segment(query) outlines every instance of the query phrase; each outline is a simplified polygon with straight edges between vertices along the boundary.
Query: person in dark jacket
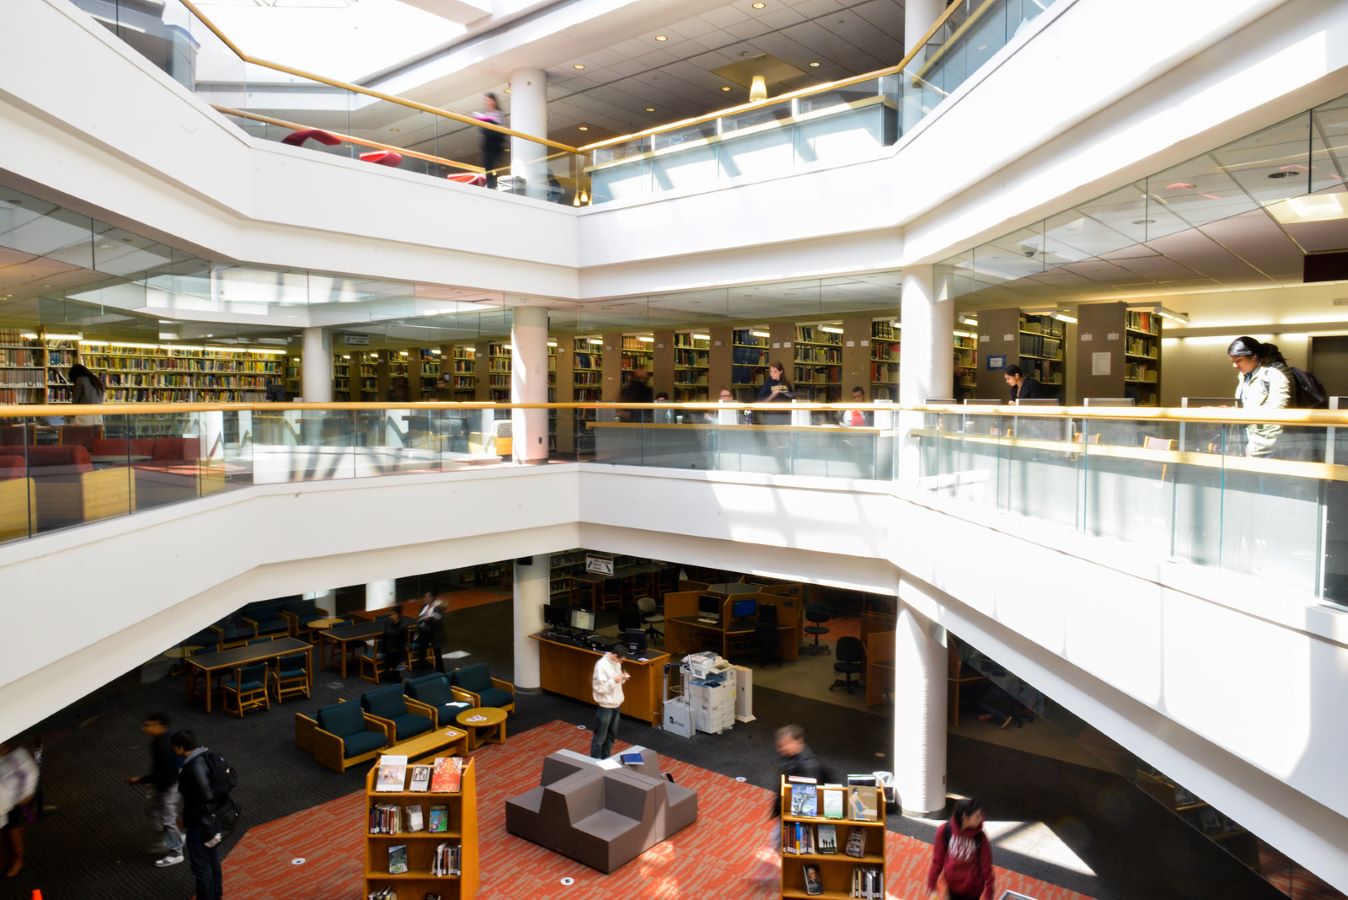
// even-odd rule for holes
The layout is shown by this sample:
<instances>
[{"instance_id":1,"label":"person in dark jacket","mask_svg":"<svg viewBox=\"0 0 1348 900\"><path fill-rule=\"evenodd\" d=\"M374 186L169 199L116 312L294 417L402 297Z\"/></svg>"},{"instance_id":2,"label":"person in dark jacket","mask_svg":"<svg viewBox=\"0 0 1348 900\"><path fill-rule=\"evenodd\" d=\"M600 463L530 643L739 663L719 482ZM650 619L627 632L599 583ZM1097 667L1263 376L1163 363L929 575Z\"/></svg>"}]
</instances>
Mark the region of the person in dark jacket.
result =
<instances>
[{"instance_id":1,"label":"person in dark jacket","mask_svg":"<svg viewBox=\"0 0 1348 900\"><path fill-rule=\"evenodd\" d=\"M150 770L145 774L128 778L128 784L145 786L147 816L155 842L151 852L165 853L155 864L161 868L183 862L183 836L178 827L181 799L178 787L180 761L170 744L168 733L168 718L162 713L157 712L146 715L141 729L150 740Z\"/></svg>"},{"instance_id":2,"label":"person in dark jacket","mask_svg":"<svg viewBox=\"0 0 1348 900\"><path fill-rule=\"evenodd\" d=\"M444 673L443 652L441 644L442 627L444 616L442 603L432 590L424 593L417 621L417 642L431 649L434 660L434 666L437 671Z\"/></svg>"},{"instance_id":3,"label":"person in dark jacket","mask_svg":"<svg viewBox=\"0 0 1348 900\"><path fill-rule=\"evenodd\" d=\"M505 148L505 135L501 132L485 128L479 128L481 163L485 171L485 187L493 190L497 188L498 170L501 166ZM504 119L497 96L490 92L483 94L483 109L472 116L480 121L499 126L504 125Z\"/></svg>"},{"instance_id":4,"label":"person in dark jacket","mask_svg":"<svg viewBox=\"0 0 1348 900\"><path fill-rule=\"evenodd\" d=\"M759 387L754 402L788 402L793 398L791 384L785 379L785 368L783 362L775 361L770 364L768 376Z\"/></svg>"},{"instance_id":5,"label":"person in dark jacket","mask_svg":"<svg viewBox=\"0 0 1348 900\"><path fill-rule=\"evenodd\" d=\"M205 755L208 748L199 745L191 730L179 730L170 737L170 745L182 762L179 778L179 791L182 797L186 855L195 879L195 900L219 900L223 895L222 874L219 851L222 836L217 827L215 815L225 798L213 789Z\"/></svg>"},{"instance_id":6,"label":"person in dark jacket","mask_svg":"<svg viewBox=\"0 0 1348 900\"><path fill-rule=\"evenodd\" d=\"M1010 398L1012 402L1023 399L1037 399L1045 396L1039 383L1033 378L1025 375L1019 365L1009 365L1003 371L1004 380L1010 389Z\"/></svg>"},{"instance_id":7,"label":"person in dark jacket","mask_svg":"<svg viewBox=\"0 0 1348 900\"><path fill-rule=\"evenodd\" d=\"M927 879L927 888L932 899L938 898L937 885L939 877L944 876L951 900L994 900L994 877L992 867L990 843L982 828L985 818L981 803L973 798L962 798L955 803L951 818L939 827L933 842L933 856Z\"/></svg>"},{"instance_id":8,"label":"person in dark jacket","mask_svg":"<svg viewBox=\"0 0 1348 900\"><path fill-rule=\"evenodd\" d=\"M389 669L402 669L406 668L407 648L407 628L402 619L400 610L395 605L385 623L380 645L380 649L385 667Z\"/></svg>"},{"instance_id":9,"label":"person in dark jacket","mask_svg":"<svg viewBox=\"0 0 1348 900\"><path fill-rule=\"evenodd\" d=\"M778 728L775 734L776 748L781 760L780 775L790 778L794 776L814 779L816 783L823 783L825 779L824 766L805 742L805 730L801 725L792 723ZM771 808L771 816L774 822L769 848L772 861L764 864L760 873L754 879L763 883L777 881L780 876L775 863L780 856L782 845L782 801L780 788Z\"/></svg>"},{"instance_id":10,"label":"person in dark jacket","mask_svg":"<svg viewBox=\"0 0 1348 900\"><path fill-rule=\"evenodd\" d=\"M104 403L106 388L102 379L81 363L77 361L69 368L68 377L72 387L72 403L79 405L94 405ZM102 415L81 415L73 417L72 424L83 425L103 425Z\"/></svg>"}]
</instances>

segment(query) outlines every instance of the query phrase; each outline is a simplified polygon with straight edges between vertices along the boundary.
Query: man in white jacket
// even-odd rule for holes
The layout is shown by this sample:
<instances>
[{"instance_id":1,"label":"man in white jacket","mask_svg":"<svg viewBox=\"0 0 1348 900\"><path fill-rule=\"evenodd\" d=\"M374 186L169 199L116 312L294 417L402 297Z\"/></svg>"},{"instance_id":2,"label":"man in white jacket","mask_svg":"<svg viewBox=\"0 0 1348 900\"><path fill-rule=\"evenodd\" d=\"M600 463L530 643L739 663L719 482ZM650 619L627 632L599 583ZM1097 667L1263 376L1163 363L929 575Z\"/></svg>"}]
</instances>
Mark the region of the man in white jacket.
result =
<instances>
[{"instance_id":1,"label":"man in white jacket","mask_svg":"<svg viewBox=\"0 0 1348 900\"><path fill-rule=\"evenodd\" d=\"M597 707L590 752L590 757L603 760L611 755L617 734L620 715L619 708L624 700L622 685L631 677L621 668L620 657L610 649L595 664L592 676L592 694Z\"/></svg>"}]
</instances>

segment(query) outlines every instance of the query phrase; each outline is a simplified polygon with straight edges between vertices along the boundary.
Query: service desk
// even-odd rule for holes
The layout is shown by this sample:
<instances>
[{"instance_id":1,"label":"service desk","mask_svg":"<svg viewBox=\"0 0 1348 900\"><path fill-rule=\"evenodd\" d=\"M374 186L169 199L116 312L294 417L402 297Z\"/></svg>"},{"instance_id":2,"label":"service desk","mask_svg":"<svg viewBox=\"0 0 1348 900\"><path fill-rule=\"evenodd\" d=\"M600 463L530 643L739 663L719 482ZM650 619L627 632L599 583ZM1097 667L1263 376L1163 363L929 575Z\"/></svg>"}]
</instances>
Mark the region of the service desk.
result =
<instances>
[{"instance_id":1,"label":"service desk","mask_svg":"<svg viewBox=\"0 0 1348 900\"><path fill-rule=\"evenodd\" d=\"M602 653L554 641L535 633L533 637L539 644L541 689L593 704L592 679L594 666ZM623 715L642 720L654 726L660 724L662 717L664 665L670 660L667 653L651 650L644 660L626 658L622 660L623 669L632 676L623 686L624 702L619 709Z\"/></svg>"}]
</instances>

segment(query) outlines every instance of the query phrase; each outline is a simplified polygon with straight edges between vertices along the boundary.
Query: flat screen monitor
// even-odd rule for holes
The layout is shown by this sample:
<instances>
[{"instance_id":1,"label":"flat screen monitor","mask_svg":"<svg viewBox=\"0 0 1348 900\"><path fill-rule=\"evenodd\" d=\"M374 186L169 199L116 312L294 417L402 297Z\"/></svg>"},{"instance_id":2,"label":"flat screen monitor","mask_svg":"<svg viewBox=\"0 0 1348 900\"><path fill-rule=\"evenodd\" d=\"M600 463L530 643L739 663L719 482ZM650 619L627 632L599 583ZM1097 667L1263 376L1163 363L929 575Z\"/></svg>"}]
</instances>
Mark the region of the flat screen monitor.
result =
<instances>
[{"instance_id":1,"label":"flat screen monitor","mask_svg":"<svg viewBox=\"0 0 1348 900\"><path fill-rule=\"evenodd\" d=\"M648 645L647 636L645 631L641 629L624 629L619 634L618 643L622 645L628 652L636 653L647 649Z\"/></svg>"},{"instance_id":2,"label":"flat screen monitor","mask_svg":"<svg viewBox=\"0 0 1348 900\"><path fill-rule=\"evenodd\" d=\"M1002 405L1005 401L1001 399L981 398L966 398L964 402L967 405Z\"/></svg>"},{"instance_id":3,"label":"flat screen monitor","mask_svg":"<svg viewBox=\"0 0 1348 900\"><path fill-rule=\"evenodd\" d=\"M1056 398L1026 398L1015 401L1017 406L1060 406L1060 401Z\"/></svg>"},{"instance_id":4,"label":"flat screen monitor","mask_svg":"<svg viewBox=\"0 0 1348 900\"><path fill-rule=\"evenodd\" d=\"M1083 399L1083 405L1089 407L1134 407L1137 405L1136 398L1130 397L1088 397Z\"/></svg>"},{"instance_id":5,"label":"flat screen monitor","mask_svg":"<svg viewBox=\"0 0 1348 900\"><path fill-rule=\"evenodd\" d=\"M698 605L699 616L714 617L719 619L722 607L723 598L715 594L703 594L699 596Z\"/></svg>"},{"instance_id":6,"label":"flat screen monitor","mask_svg":"<svg viewBox=\"0 0 1348 900\"><path fill-rule=\"evenodd\" d=\"M570 611L566 608L549 604L543 605L543 617L545 624L551 627L557 627L561 628L568 627L570 623Z\"/></svg>"},{"instance_id":7,"label":"flat screen monitor","mask_svg":"<svg viewBox=\"0 0 1348 900\"><path fill-rule=\"evenodd\" d=\"M778 625L777 606L773 604L762 604L758 610L759 624Z\"/></svg>"},{"instance_id":8,"label":"flat screen monitor","mask_svg":"<svg viewBox=\"0 0 1348 900\"><path fill-rule=\"evenodd\" d=\"M733 619L744 619L754 616L758 610L758 603L756 599L749 598L747 599L736 599L732 601L732 610L731 614Z\"/></svg>"},{"instance_id":9,"label":"flat screen monitor","mask_svg":"<svg viewBox=\"0 0 1348 900\"><path fill-rule=\"evenodd\" d=\"M595 617L592 611L576 609L570 611L570 626L575 629L588 632L594 630Z\"/></svg>"}]
</instances>

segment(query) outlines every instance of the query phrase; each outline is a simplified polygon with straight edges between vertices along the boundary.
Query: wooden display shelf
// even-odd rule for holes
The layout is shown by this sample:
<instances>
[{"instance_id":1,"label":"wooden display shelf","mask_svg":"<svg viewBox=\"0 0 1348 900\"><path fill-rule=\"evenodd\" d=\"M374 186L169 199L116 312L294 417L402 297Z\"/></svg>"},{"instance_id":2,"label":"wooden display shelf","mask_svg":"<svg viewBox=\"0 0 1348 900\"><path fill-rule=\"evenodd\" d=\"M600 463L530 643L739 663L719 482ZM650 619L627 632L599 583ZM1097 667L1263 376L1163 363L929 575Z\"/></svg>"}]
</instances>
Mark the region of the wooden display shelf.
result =
<instances>
[{"instance_id":1,"label":"wooden display shelf","mask_svg":"<svg viewBox=\"0 0 1348 900\"><path fill-rule=\"evenodd\" d=\"M379 768L377 762L366 775L364 884L366 896L385 887L393 886L401 894L404 888L410 889L412 895L437 894L445 900L466 900L476 897L480 880L476 808L476 760L466 758L458 792L382 792L374 790ZM415 805L421 808L423 823L429 828L431 806L446 807L446 821L450 827L444 832L421 831L386 834L369 832L370 809L378 805L399 806L399 825L404 810ZM430 870L439 843L457 844L460 849L459 874L434 875ZM402 873L387 872L389 848L405 844L409 871Z\"/></svg>"}]
</instances>

